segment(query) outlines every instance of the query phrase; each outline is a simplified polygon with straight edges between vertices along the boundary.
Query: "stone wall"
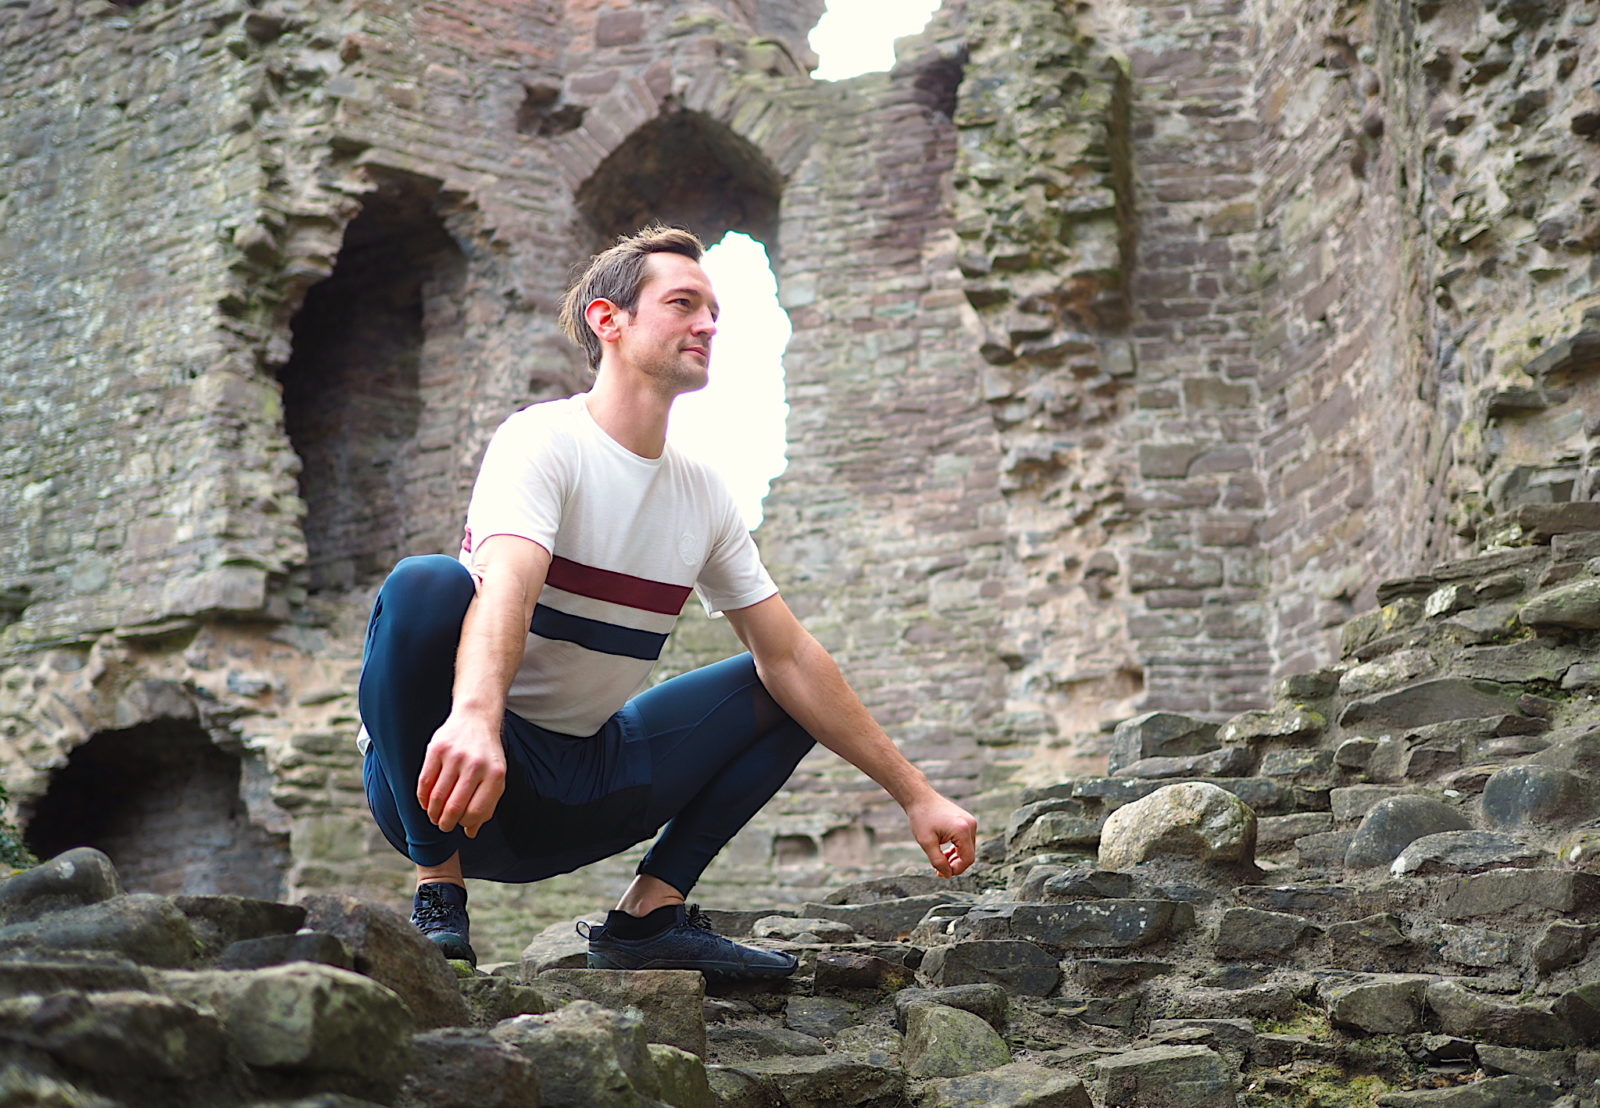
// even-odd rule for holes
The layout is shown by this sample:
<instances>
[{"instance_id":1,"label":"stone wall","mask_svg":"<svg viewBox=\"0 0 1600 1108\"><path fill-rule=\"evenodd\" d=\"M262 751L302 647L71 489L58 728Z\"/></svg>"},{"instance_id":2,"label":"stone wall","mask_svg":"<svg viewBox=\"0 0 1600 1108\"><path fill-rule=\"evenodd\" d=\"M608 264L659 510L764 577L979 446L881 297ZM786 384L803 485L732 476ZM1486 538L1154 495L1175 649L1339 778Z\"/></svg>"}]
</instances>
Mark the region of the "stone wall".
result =
<instances>
[{"instance_id":1,"label":"stone wall","mask_svg":"<svg viewBox=\"0 0 1600 1108\"><path fill-rule=\"evenodd\" d=\"M654 216L764 240L795 328L788 356L790 466L769 500L759 540L786 595L908 753L951 793L998 814L1027 786L1100 764L1107 723L1150 708L1221 717L1264 703L1269 679L1334 657L1333 628L1374 600L1377 581L1516 536L1519 507L1596 497L1596 171L1593 12L1553 1L1268 6L1237 0L1123 0L1071 10L1040 0L951 0L887 73L815 83L804 35L821 4L345 0L316 8L238 0L26 1L0 23L0 503L0 761L23 820L51 811L80 763L154 786L163 760L133 744L109 762L92 753L129 736L205 736L225 758L200 790L287 893L330 886L398 898L407 874L366 817L351 738L364 612L388 564L401 553L455 550L467 491L486 437L510 410L584 387L582 362L556 331L555 311L570 268L615 234ZM892 803L822 752L708 875L705 897L772 897L916 861ZM510 941L529 917L572 916L623 883L621 862L539 886L474 894L488 946ZM686 618L662 675L738 648L724 623ZM143 819L160 844L193 832Z\"/></svg>"}]
</instances>

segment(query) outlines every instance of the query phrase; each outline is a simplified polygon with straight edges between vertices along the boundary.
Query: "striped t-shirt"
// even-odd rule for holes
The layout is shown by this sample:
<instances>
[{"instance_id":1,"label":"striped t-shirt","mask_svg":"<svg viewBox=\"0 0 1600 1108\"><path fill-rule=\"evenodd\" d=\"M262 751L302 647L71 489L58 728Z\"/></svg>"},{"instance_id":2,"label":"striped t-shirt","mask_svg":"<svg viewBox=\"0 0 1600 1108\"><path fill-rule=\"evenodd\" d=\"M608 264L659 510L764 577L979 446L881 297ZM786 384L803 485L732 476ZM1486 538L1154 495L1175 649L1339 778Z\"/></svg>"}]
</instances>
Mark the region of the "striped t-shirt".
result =
<instances>
[{"instance_id":1,"label":"striped t-shirt","mask_svg":"<svg viewBox=\"0 0 1600 1108\"><path fill-rule=\"evenodd\" d=\"M522 663L509 691L506 707L543 728L570 735L590 736L645 684L683 605L696 587L712 612L749 606L777 593L731 496L715 472L668 446L661 458L644 458L626 449L597 426L581 395L528 407L507 418L490 441L469 502L461 560L470 567L475 546L494 535L514 535L535 541L553 556L534 614Z\"/></svg>"}]
</instances>

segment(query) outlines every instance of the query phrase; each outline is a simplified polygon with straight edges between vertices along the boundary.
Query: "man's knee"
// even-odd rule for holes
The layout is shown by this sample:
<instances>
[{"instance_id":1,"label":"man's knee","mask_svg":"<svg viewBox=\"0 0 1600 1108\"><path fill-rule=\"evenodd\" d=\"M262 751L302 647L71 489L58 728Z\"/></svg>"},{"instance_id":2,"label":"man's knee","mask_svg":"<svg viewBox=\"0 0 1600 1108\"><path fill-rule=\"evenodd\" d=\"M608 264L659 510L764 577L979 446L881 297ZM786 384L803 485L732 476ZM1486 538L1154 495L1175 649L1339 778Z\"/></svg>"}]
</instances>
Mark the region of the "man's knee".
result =
<instances>
[{"instance_id":1,"label":"man's knee","mask_svg":"<svg viewBox=\"0 0 1600 1108\"><path fill-rule=\"evenodd\" d=\"M474 590L471 574L458 560L445 555L408 556L398 563L386 579L379 595L386 605L418 605L428 608L463 608L471 600Z\"/></svg>"}]
</instances>

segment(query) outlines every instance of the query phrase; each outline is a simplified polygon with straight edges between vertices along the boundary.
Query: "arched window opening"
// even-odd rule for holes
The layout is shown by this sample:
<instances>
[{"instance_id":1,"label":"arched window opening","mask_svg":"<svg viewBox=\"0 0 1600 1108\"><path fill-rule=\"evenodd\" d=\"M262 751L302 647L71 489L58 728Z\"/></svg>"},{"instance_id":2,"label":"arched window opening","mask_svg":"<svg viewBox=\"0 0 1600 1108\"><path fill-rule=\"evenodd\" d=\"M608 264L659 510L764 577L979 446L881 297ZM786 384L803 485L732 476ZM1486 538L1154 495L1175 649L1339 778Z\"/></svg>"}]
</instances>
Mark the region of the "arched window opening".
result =
<instances>
[{"instance_id":1,"label":"arched window opening","mask_svg":"<svg viewBox=\"0 0 1600 1108\"><path fill-rule=\"evenodd\" d=\"M23 837L41 859L84 844L102 850L112 859L127 891L165 894L239 895L267 899L281 898L289 860L286 838L250 823L241 794L241 760L220 748L193 722L166 720L96 735L73 752L35 807Z\"/></svg>"},{"instance_id":2,"label":"arched window opening","mask_svg":"<svg viewBox=\"0 0 1600 1108\"><path fill-rule=\"evenodd\" d=\"M418 431L428 387L429 353L444 333L459 330L459 290L465 262L434 211L430 196L420 187L389 180L370 196L347 230L333 274L310 290L293 323L293 354L281 371L286 430L302 463L300 490L307 507L305 531L311 592L359 587L380 579L404 553L406 532L419 516L417 503L427 475L419 467Z\"/></svg>"},{"instance_id":3,"label":"arched window opening","mask_svg":"<svg viewBox=\"0 0 1600 1108\"><path fill-rule=\"evenodd\" d=\"M656 220L690 228L711 246L704 263L722 306L707 389L678 399L668 434L676 447L707 462L725 478L752 530L762 521L761 500L787 463L782 355L791 331L787 315L778 304L774 268L767 255L776 248L781 178L759 150L723 125L698 112L678 111L647 123L627 138L580 188L577 198L605 243Z\"/></svg>"}]
</instances>

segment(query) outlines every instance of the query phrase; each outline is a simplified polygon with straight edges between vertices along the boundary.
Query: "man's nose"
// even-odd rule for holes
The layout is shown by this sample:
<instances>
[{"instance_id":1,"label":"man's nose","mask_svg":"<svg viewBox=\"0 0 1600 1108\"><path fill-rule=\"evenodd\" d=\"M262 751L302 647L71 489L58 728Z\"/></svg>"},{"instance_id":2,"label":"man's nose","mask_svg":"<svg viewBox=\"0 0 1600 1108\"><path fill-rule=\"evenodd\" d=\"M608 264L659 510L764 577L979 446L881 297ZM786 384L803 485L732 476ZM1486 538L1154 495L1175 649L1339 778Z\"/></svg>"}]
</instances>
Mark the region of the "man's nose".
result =
<instances>
[{"instance_id":1,"label":"man's nose","mask_svg":"<svg viewBox=\"0 0 1600 1108\"><path fill-rule=\"evenodd\" d=\"M694 330L697 335L702 335L707 338L714 336L717 330L717 325L715 317L711 315L709 311L704 311L696 321Z\"/></svg>"}]
</instances>

